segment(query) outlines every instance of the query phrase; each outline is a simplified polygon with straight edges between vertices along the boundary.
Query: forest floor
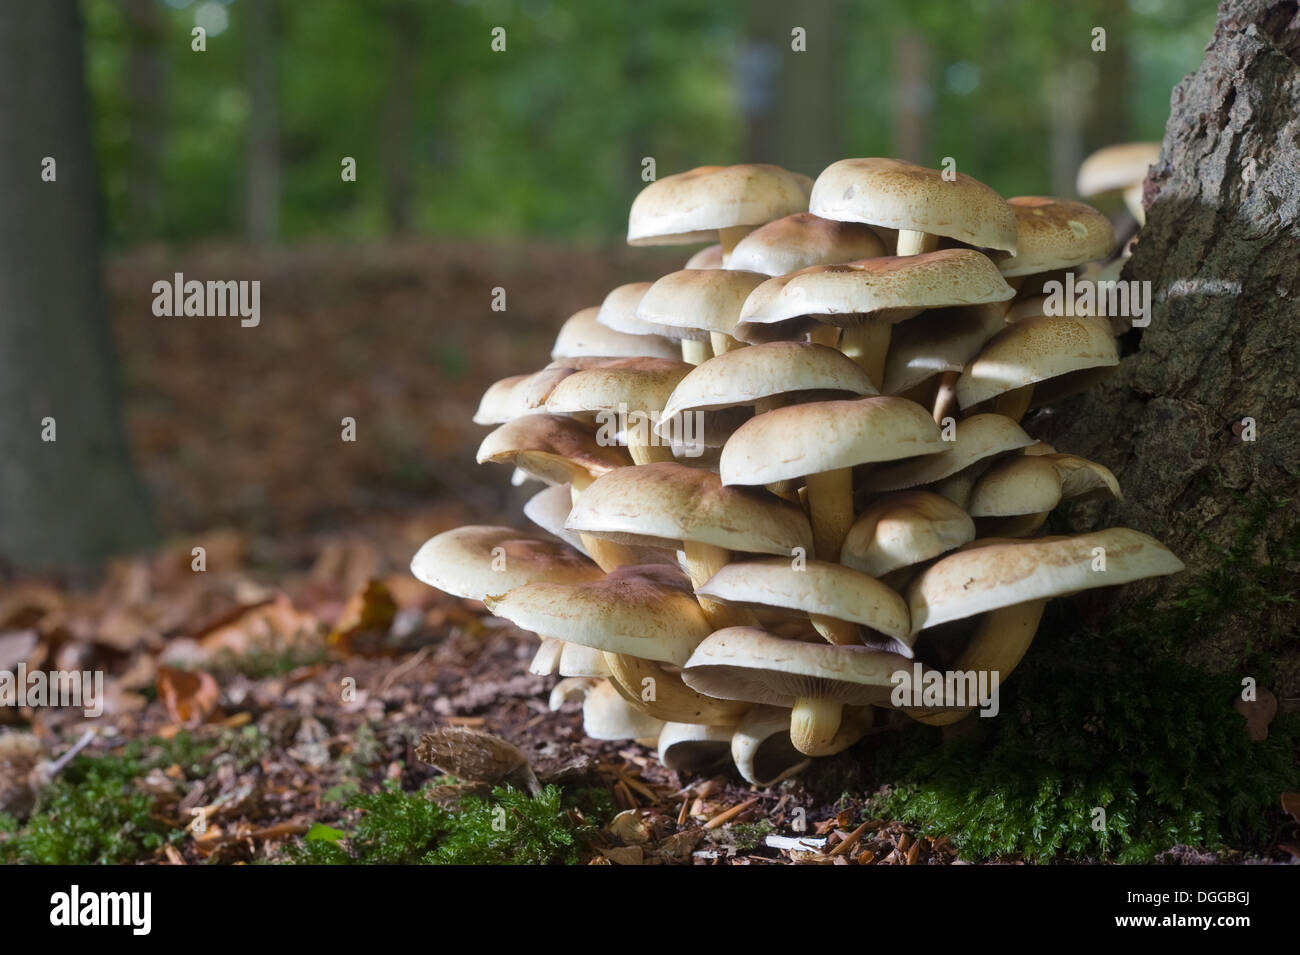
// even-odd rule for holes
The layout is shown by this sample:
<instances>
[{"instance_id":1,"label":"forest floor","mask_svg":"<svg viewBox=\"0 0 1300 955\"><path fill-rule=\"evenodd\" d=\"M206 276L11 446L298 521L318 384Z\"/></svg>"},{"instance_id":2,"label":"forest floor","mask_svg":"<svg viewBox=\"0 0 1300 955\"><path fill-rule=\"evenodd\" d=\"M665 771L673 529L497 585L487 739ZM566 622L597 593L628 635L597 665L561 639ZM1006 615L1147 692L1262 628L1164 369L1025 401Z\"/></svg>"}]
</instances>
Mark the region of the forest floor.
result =
<instances>
[{"instance_id":1,"label":"forest floor","mask_svg":"<svg viewBox=\"0 0 1300 955\"><path fill-rule=\"evenodd\" d=\"M298 860L310 842L363 841L364 816L387 810L359 798L387 787L445 802L460 792L484 793L470 778L447 778L417 755L422 736L440 727L467 727L508 739L543 772L563 766L562 824L529 859L614 864L949 864L963 861L947 841L872 812L870 801L882 783L869 777L857 748L771 790L753 791L731 772L682 779L636 743L597 743L582 736L580 705L547 708L551 679L527 672L537 639L487 614L483 605L442 595L410 578L407 563L422 541L442 530L467 522L524 522L519 508L528 491L510 487L506 469L475 466L472 453L485 431L469 421L483 389L497 378L542 366L559 322L615 285L668 270L677 257L629 252L607 257L540 246L413 245L357 248L309 247L253 259L237 250L141 251L111 263L110 278L131 445L154 499L164 540L152 554L119 559L92 585L0 577L0 670L44 667L105 672L104 715L87 725L77 709L0 708L0 732L31 731L29 747L0 747L0 819L12 831L59 786L88 785L119 771L136 808L87 806L93 826L50 813L1 841L33 860L185 864ZM175 271L194 277L236 276L263 279L261 325L245 329L234 319L159 319L150 314L151 284ZM49 764L89 726L81 757L48 782ZM499 841L489 850L461 861L508 860L513 848ZM808 848L769 848L768 834L809 839ZM1169 861L1243 861L1188 850ZM429 840L450 822L427 821L411 838ZM490 311L492 288L506 288L507 312ZM345 416L356 422L356 441L340 439ZM91 829L138 833L105 842ZM373 858L411 861L389 847ZM411 807L388 805L409 827Z\"/></svg>"}]
</instances>

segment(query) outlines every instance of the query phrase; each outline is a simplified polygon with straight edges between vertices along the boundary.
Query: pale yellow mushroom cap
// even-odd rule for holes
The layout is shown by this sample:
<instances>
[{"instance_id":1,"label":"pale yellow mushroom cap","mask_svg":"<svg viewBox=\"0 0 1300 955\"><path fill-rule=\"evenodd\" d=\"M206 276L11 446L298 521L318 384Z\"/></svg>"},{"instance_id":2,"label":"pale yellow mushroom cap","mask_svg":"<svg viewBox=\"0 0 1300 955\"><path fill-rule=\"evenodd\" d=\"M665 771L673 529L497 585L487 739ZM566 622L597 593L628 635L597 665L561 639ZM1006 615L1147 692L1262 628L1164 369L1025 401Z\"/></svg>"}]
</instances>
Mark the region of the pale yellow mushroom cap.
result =
<instances>
[{"instance_id":1,"label":"pale yellow mushroom cap","mask_svg":"<svg viewBox=\"0 0 1300 955\"><path fill-rule=\"evenodd\" d=\"M808 177L770 164L742 164L730 166L703 166L659 179L645 187L635 199L630 210L627 241L632 246L680 244L716 241L718 230L746 226L754 227L797 212L807 211L812 182Z\"/></svg>"},{"instance_id":2,"label":"pale yellow mushroom cap","mask_svg":"<svg viewBox=\"0 0 1300 955\"><path fill-rule=\"evenodd\" d=\"M946 179L943 172L896 159L864 158L840 160L825 169L814 183L808 211L825 218L864 223L948 237L971 246L1015 252L1018 234L1015 217L1008 203L989 186L959 171Z\"/></svg>"}]
</instances>

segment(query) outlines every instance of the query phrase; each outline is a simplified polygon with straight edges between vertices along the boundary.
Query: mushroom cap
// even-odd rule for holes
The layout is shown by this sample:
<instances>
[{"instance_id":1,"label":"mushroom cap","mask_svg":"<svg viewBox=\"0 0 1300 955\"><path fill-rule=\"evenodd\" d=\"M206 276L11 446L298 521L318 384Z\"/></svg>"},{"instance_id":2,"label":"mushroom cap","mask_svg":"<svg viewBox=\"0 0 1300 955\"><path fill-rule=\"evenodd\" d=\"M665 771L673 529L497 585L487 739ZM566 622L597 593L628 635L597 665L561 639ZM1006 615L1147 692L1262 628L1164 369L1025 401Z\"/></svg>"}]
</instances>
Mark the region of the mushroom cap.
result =
<instances>
[{"instance_id":1,"label":"mushroom cap","mask_svg":"<svg viewBox=\"0 0 1300 955\"><path fill-rule=\"evenodd\" d=\"M620 285L608 293L599 308L596 319L599 323L619 332L632 335L664 335L666 330L661 326L637 318L637 310L641 300L653 283L649 282L638 282Z\"/></svg>"},{"instance_id":2,"label":"mushroom cap","mask_svg":"<svg viewBox=\"0 0 1300 955\"><path fill-rule=\"evenodd\" d=\"M560 366L550 366L530 374L511 376L497 381L486 390L472 419L475 424L486 425L496 425L543 410L548 396L555 385L574 372L572 368Z\"/></svg>"},{"instance_id":3,"label":"mushroom cap","mask_svg":"<svg viewBox=\"0 0 1300 955\"><path fill-rule=\"evenodd\" d=\"M698 542L741 552L788 555L797 547L812 550L811 526L800 508L767 492L723 486L717 474L671 462L663 462L610 472L593 482L582 494L569 516L568 527L621 543L675 548L679 542Z\"/></svg>"},{"instance_id":4,"label":"mushroom cap","mask_svg":"<svg viewBox=\"0 0 1300 955\"><path fill-rule=\"evenodd\" d=\"M748 420L729 438L722 451L719 470L724 485L764 485L872 462L893 460L944 451L947 447L929 411L914 402L896 396L878 396L859 399L807 403L778 408Z\"/></svg>"},{"instance_id":5,"label":"mushroom cap","mask_svg":"<svg viewBox=\"0 0 1300 955\"><path fill-rule=\"evenodd\" d=\"M477 452L477 463L493 462L510 463L545 482L557 484L576 481L580 486L598 475L632 465L630 455L622 447L600 444L591 429L572 418L553 414L536 414L515 419L500 426L485 437Z\"/></svg>"},{"instance_id":6,"label":"mushroom cap","mask_svg":"<svg viewBox=\"0 0 1300 955\"><path fill-rule=\"evenodd\" d=\"M723 268L724 264L721 244L714 244L701 249L689 258L682 268L688 269L718 269Z\"/></svg>"},{"instance_id":7,"label":"mushroom cap","mask_svg":"<svg viewBox=\"0 0 1300 955\"><path fill-rule=\"evenodd\" d=\"M660 763L678 773L689 774L710 768L729 757L734 727L672 722L666 722L659 734L657 752Z\"/></svg>"},{"instance_id":8,"label":"mushroom cap","mask_svg":"<svg viewBox=\"0 0 1300 955\"><path fill-rule=\"evenodd\" d=\"M870 227L859 223L828 220L803 211L768 223L758 228L736 244L728 258L727 267L761 273L770 276L785 275L810 266L846 262L886 255L886 249L879 237Z\"/></svg>"},{"instance_id":9,"label":"mushroom cap","mask_svg":"<svg viewBox=\"0 0 1300 955\"><path fill-rule=\"evenodd\" d=\"M689 580L680 570L664 565L620 567L600 579L570 585L539 580L485 600L492 612L524 629L598 650L635 656L645 660L682 664L712 629L690 588Z\"/></svg>"},{"instance_id":10,"label":"mushroom cap","mask_svg":"<svg viewBox=\"0 0 1300 955\"><path fill-rule=\"evenodd\" d=\"M568 414L584 412L613 412L644 416L661 410L678 384L694 366L679 361L657 358L626 358L612 361L599 367L574 372L557 383L546 400L546 411L556 414Z\"/></svg>"},{"instance_id":11,"label":"mushroom cap","mask_svg":"<svg viewBox=\"0 0 1300 955\"><path fill-rule=\"evenodd\" d=\"M1047 197L1027 196L1009 199L1019 227L1016 254L999 260L999 270L1007 277L1022 276L1073 267L1109 256L1115 247L1114 229L1109 219L1085 203Z\"/></svg>"},{"instance_id":12,"label":"mushroom cap","mask_svg":"<svg viewBox=\"0 0 1300 955\"><path fill-rule=\"evenodd\" d=\"M1050 451L1043 456L1052 463L1061 481L1062 497L1066 499L1104 499L1123 500L1123 495L1118 480L1110 470L1101 464L1070 454Z\"/></svg>"},{"instance_id":13,"label":"mushroom cap","mask_svg":"<svg viewBox=\"0 0 1300 955\"><path fill-rule=\"evenodd\" d=\"M542 490L535 494L524 504L523 511L527 518L545 531L564 541L586 555L586 550L578 534L568 529L565 524L572 506L572 487L567 484L549 484Z\"/></svg>"},{"instance_id":14,"label":"mushroom cap","mask_svg":"<svg viewBox=\"0 0 1300 955\"><path fill-rule=\"evenodd\" d=\"M734 333L741 340L756 342L802 334L820 323L850 328L873 316L895 322L907 320L925 309L1011 300L1015 294L989 258L972 249L946 249L912 256L885 256L838 264L813 266L788 275L771 278L754 289L745 303Z\"/></svg>"},{"instance_id":15,"label":"mushroom cap","mask_svg":"<svg viewBox=\"0 0 1300 955\"><path fill-rule=\"evenodd\" d=\"M1047 456L1032 456L1018 455L995 462L973 485L968 510L973 517L1006 517L1030 514L1038 514L1052 510L1062 499L1062 483L1056 469Z\"/></svg>"},{"instance_id":16,"label":"mushroom cap","mask_svg":"<svg viewBox=\"0 0 1300 955\"><path fill-rule=\"evenodd\" d=\"M877 391L866 372L855 362L836 349L808 342L772 342L725 352L696 366L681 379L662 410L664 420L688 411L709 411L754 404L764 398L799 392L836 392L860 396L875 395Z\"/></svg>"},{"instance_id":17,"label":"mushroom cap","mask_svg":"<svg viewBox=\"0 0 1300 955\"><path fill-rule=\"evenodd\" d=\"M913 490L895 493L876 501L866 509L849 530L841 550L840 559L844 565L875 577L925 561L975 540L975 526L970 516L953 502L929 491Z\"/></svg>"},{"instance_id":18,"label":"mushroom cap","mask_svg":"<svg viewBox=\"0 0 1300 955\"><path fill-rule=\"evenodd\" d=\"M807 211L812 182L810 178L770 164L741 164L729 166L703 166L659 179L642 189L630 207L627 241L632 246L681 244L716 241L717 230L741 226L757 226L796 212Z\"/></svg>"},{"instance_id":19,"label":"mushroom cap","mask_svg":"<svg viewBox=\"0 0 1300 955\"><path fill-rule=\"evenodd\" d=\"M1117 365L1119 360L1118 351L1108 323L1098 317L1055 317L1028 318L1009 326L992 339L958 379L956 389L958 404L963 409L1023 386L1086 369Z\"/></svg>"},{"instance_id":20,"label":"mushroom cap","mask_svg":"<svg viewBox=\"0 0 1300 955\"><path fill-rule=\"evenodd\" d=\"M443 532L427 540L413 556L410 567L414 577L433 587L459 597L481 601L494 594L502 594L519 586L541 580L570 584L594 581L604 576L599 567L567 545L528 531L501 526L471 525Z\"/></svg>"},{"instance_id":21,"label":"mushroom cap","mask_svg":"<svg viewBox=\"0 0 1300 955\"><path fill-rule=\"evenodd\" d=\"M682 672L683 682L700 693L722 699L740 700L789 708L799 699L830 699L852 706L885 702L891 694L893 673L910 670L911 661L900 655L862 647L795 641L753 627L732 627L715 632L697 646Z\"/></svg>"},{"instance_id":22,"label":"mushroom cap","mask_svg":"<svg viewBox=\"0 0 1300 955\"><path fill-rule=\"evenodd\" d=\"M577 312L564 322L557 336L551 354L552 359L595 356L604 357L641 357L680 358L680 347L661 337L643 334L631 335L616 331L598 321L599 307L588 307Z\"/></svg>"},{"instance_id":23,"label":"mushroom cap","mask_svg":"<svg viewBox=\"0 0 1300 955\"><path fill-rule=\"evenodd\" d=\"M808 210L825 218L864 223L943 236L974 246L1012 252L1016 251L1017 231L1015 216L1007 202L989 186L961 172L950 182L942 172L896 159L866 158L839 160L825 169L814 183Z\"/></svg>"},{"instance_id":24,"label":"mushroom cap","mask_svg":"<svg viewBox=\"0 0 1300 955\"><path fill-rule=\"evenodd\" d=\"M886 394L901 394L935 375L947 372L960 372L979 352L986 342L1005 327L1006 303L999 302L973 306L962 306L928 311L895 327L892 332L887 354L882 392Z\"/></svg>"},{"instance_id":25,"label":"mushroom cap","mask_svg":"<svg viewBox=\"0 0 1300 955\"><path fill-rule=\"evenodd\" d=\"M605 740L641 739L657 737L663 726L662 721L634 707L607 681L602 681L588 692L583 703L583 731L590 739Z\"/></svg>"},{"instance_id":26,"label":"mushroom cap","mask_svg":"<svg viewBox=\"0 0 1300 955\"><path fill-rule=\"evenodd\" d=\"M735 729L731 744L732 759L742 777L753 785L767 787L799 773L811 765L811 760L795 748L790 738L790 713L788 709L770 706L755 706L750 708Z\"/></svg>"},{"instance_id":27,"label":"mushroom cap","mask_svg":"<svg viewBox=\"0 0 1300 955\"><path fill-rule=\"evenodd\" d=\"M825 561L807 560L802 570L795 570L788 558L775 557L753 560L733 561L722 568L696 590L697 594L731 604L749 607L776 607L824 616L866 626L910 645L908 638L910 623L905 602L897 592L874 578L849 567Z\"/></svg>"},{"instance_id":28,"label":"mushroom cap","mask_svg":"<svg viewBox=\"0 0 1300 955\"><path fill-rule=\"evenodd\" d=\"M1117 527L1080 535L1022 540L987 539L973 544L932 564L909 583L907 594L914 631L1033 600L1046 599L1089 589L1126 583L1138 579L1175 573L1183 569L1183 563L1156 539L1128 528ZM1093 570L1097 547L1104 548L1105 570Z\"/></svg>"},{"instance_id":29,"label":"mushroom cap","mask_svg":"<svg viewBox=\"0 0 1300 955\"><path fill-rule=\"evenodd\" d=\"M637 319L662 327L666 336L705 341L712 332L730 334L751 291L766 280L766 276L759 273L722 269L684 269L664 276L652 284L640 301L637 311Z\"/></svg>"},{"instance_id":30,"label":"mushroom cap","mask_svg":"<svg viewBox=\"0 0 1300 955\"><path fill-rule=\"evenodd\" d=\"M1033 439L1012 418L994 413L981 413L956 421L954 428L954 441L944 442L942 451L876 468L865 476L865 486L872 491L892 491L934 483L950 476L983 459L1025 447L1033 443Z\"/></svg>"},{"instance_id":31,"label":"mushroom cap","mask_svg":"<svg viewBox=\"0 0 1300 955\"><path fill-rule=\"evenodd\" d=\"M1080 195L1086 197L1123 189L1145 180L1149 167L1158 160L1161 144L1156 142L1134 142L1108 146L1098 150L1085 159L1078 172L1076 188Z\"/></svg>"}]
</instances>

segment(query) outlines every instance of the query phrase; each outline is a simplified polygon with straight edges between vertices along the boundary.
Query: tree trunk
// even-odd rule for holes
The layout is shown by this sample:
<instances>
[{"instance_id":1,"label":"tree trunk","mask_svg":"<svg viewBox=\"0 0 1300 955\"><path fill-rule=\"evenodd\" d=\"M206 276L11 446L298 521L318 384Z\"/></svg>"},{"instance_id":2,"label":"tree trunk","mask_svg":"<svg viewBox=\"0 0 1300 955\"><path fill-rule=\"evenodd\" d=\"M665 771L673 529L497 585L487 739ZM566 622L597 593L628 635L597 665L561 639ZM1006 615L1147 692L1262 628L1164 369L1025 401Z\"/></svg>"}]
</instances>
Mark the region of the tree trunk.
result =
<instances>
[{"instance_id":1,"label":"tree trunk","mask_svg":"<svg viewBox=\"0 0 1300 955\"><path fill-rule=\"evenodd\" d=\"M840 155L837 123L825 121L825 117L834 115L838 84L836 53L841 41L836 28L838 0L811 0L795 6L778 0L757 0L749 6L748 39L742 73L742 104L747 120L746 162L771 162L814 177ZM803 28L806 48L801 51L792 50L794 28Z\"/></svg>"},{"instance_id":2,"label":"tree trunk","mask_svg":"<svg viewBox=\"0 0 1300 955\"><path fill-rule=\"evenodd\" d=\"M406 0L402 0L386 8L386 18L393 46L390 67L390 82L382 114L380 134L384 173L384 200L389 229L393 234L404 235L411 232L413 224L414 192L413 169L413 143L415 100L418 84L417 70L422 40L420 10Z\"/></svg>"},{"instance_id":3,"label":"tree trunk","mask_svg":"<svg viewBox=\"0 0 1300 955\"><path fill-rule=\"evenodd\" d=\"M50 0L35 4L0 4L0 133L0 522L0 559L22 570L86 569L105 556L143 543L149 530L144 496L131 467L119 415L112 348L100 272L99 197L91 143L81 44L81 24L75 0ZM54 182L41 179L45 156L54 159Z\"/></svg>"},{"instance_id":4,"label":"tree trunk","mask_svg":"<svg viewBox=\"0 0 1300 955\"><path fill-rule=\"evenodd\" d=\"M247 18L243 26L245 38L245 71L249 102L246 196L246 233L249 243L258 247L276 240L279 230L280 180L279 133L275 75L274 0L245 0L241 7L245 9Z\"/></svg>"},{"instance_id":5,"label":"tree trunk","mask_svg":"<svg viewBox=\"0 0 1300 955\"><path fill-rule=\"evenodd\" d=\"M133 237L151 237L156 235L162 206L161 169L167 106L165 90L166 66L163 46L166 32L160 6L153 0L121 0L129 37L126 78L131 147L127 171L128 228Z\"/></svg>"},{"instance_id":6,"label":"tree trunk","mask_svg":"<svg viewBox=\"0 0 1300 955\"><path fill-rule=\"evenodd\" d=\"M1225 0L1202 66L1175 89L1161 154L1145 185L1146 225L1122 278L1151 282L1154 309L1137 347L1106 385L1055 415L1058 433L1043 435L1061 448L1106 462L1119 475L1127 500L1108 509L1101 523L1120 523L1155 534L1175 551L1193 573L1215 567L1215 545L1227 545L1252 503L1286 498L1293 513L1300 498L1300 193L1300 21L1297 0ZM1244 644L1258 633L1188 633L1188 656L1215 666L1239 657ZM1276 653L1275 691L1283 698L1300 697L1300 650L1293 645ZM1257 424L1257 441L1243 441L1233 426L1249 415ZM1128 601L1153 593L1140 587L1125 590ZM1159 583L1158 593L1168 593L1178 578Z\"/></svg>"}]
</instances>

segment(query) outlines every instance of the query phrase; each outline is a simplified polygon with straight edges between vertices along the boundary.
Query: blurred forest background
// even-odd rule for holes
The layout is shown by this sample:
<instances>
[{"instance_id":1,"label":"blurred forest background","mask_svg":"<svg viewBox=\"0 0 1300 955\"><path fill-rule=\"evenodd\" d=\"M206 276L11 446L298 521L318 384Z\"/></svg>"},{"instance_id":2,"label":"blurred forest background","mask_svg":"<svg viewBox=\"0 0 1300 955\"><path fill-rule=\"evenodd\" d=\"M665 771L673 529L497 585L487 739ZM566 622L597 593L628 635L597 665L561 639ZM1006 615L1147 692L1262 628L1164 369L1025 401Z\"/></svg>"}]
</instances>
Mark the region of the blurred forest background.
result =
<instances>
[{"instance_id":1,"label":"blurred forest background","mask_svg":"<svg viewBox=\"0 0 1300 955\"><path fill-rule=\"evenodd\" d=\"M495 379L540 367L561 321L623 282L651 279L679 267L691 250L631 250L623 242L628 204L642 186L642 159L653 156L660 176L702 164L771 161L811 175L844 156L892 155L937 167L946 156L1005 195L1071 194L1081 158L1105 143L1161 138L1172 87L1198 64L1216 12L1211 0L1080 0L1076 2L856 0L643 0L631 3L518 0L82 0L80 6L92 136L101 193L107 288L129 446L163 537L225 525L272 536L338 527L434 504L449 513L433 523L512 517L526 490L510 490L504 470L476 468L472 453L485 432L469 421L481 392ZM152 284L179 272L192 279L260 279L262 324L246 329L226 319L162 319L151 314ZM508 290L508 312L491 311L492 288ZM357 441L340 444L340 421L355 418ZM791 49L796 26L806 31L806 51ZM356 160L355 182L341 176L345 156ZM505 28L505 51L491 48L496 27ZM205 31L205 50L195 51L194 28ZM33 101L29 120L49 107Z\"/></svg>"},{"instance_id":2,"label":"blurred forest background","mask_svg":"<svg viewBox=\"0 0 1300 955\"><path fill-rule=\"evenodd\" d=\"M86 0L90 83L112 240L116 245L219 237L293 241L318 236L368 240L398 233L494 238L539 235L603 244L620 239L628 204L640 187L640 158L654 156L660 176L704 163L774 161L814 176L833 159L851 155L891 155L935 166L946 155L1005 194L1072 194L1075 171L1086 153L1109 142L1161 138L1172 86L1196 66L1212 29L1215 4L1206 0L970 0L813 0L795 5L775 0L650 0L612 4L553 0L342 0ZM338 172L344 155L357 158L358 182L344 189ZM207 30L208 52L192 53L189 34L196 24ZM790 30L807 30L807 52L792 53ZM507 51L491 51L491 29L506 28ZM1095 27L1106 29L1106 53L1091 49Z\"/></svg>"}]
</instances>

